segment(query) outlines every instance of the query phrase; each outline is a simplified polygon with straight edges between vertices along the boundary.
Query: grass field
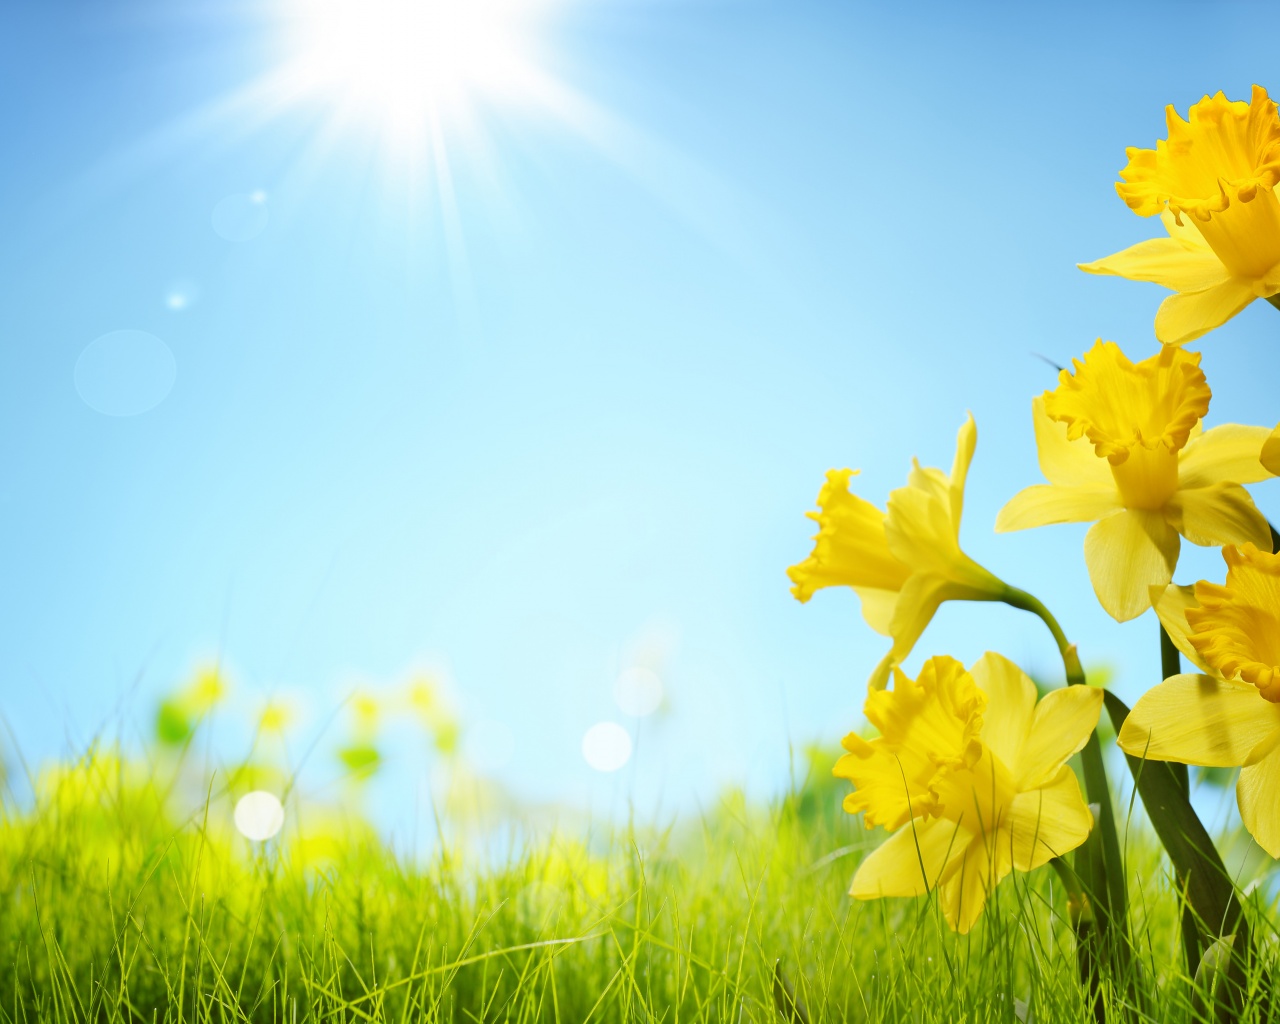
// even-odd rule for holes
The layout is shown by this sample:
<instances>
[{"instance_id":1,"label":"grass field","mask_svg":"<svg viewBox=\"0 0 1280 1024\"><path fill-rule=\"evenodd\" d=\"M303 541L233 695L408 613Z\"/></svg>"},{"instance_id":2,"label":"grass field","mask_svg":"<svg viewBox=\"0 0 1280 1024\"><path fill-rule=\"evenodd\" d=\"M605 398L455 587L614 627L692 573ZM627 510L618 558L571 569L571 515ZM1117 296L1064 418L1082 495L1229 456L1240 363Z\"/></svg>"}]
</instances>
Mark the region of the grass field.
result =
<instances>
[{"instance_id":1,"label":"grass field","mask_svg":"<svg viewBox=\"0 0 1280 1024\"><path fill-rule=\"evenodd\" d=\"M31 800L7 799L0 827L0 1022L22 1022L445 1021L1092 1021L1079 979L1063 890L1050 869L1008 878L972 934L953 936L929 899L855 902L844 895L857 860L879 837L839 810L844 784L829 777L830 755L811 752L790 793L766 808L729 794L715 809L660 831L637 825L557 833L532 827L447 843L415 858L396 851L356 817L314 823L292 802L285 830L268 844L252 845L232 829L230 797L209 779L209 797L184 820L173 785L160 771L102 752L40 775ZM1126 832L1137 970L1124 992L1102 991L1112 1019L1191 1021L1200 1017L1195 988L1186 976L1176 924L1179 904L1153 840L1134 822ZM1273 915L1258 888L1249 900L1264 950L1274 949ZM1248 1019L1256 1019L1270 979L1268 951L1254 974Z\"/></svg>"}]
</instances>

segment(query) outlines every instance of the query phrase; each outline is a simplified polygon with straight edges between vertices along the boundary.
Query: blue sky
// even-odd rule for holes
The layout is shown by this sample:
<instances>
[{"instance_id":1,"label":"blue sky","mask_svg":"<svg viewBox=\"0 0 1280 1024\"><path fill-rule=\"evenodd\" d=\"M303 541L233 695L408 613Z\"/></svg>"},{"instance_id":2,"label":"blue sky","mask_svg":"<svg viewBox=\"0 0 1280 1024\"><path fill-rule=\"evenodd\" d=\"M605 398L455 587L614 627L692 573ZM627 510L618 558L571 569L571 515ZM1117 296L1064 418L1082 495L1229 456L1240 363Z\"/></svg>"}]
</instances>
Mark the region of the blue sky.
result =
<instances>
[{"instance_id":1,"label":"blue sky","mask_svg":"<svg viewBox=\"0 0 1280 1024\"><path fill-rule=\"evenodd\" d=\"M222 656L245 704L277 690L306 694L320 719L357 685L389 689L422 664L446 672L463 722L505 724L516 740L499 778L528 799L688 808L733 783L766 793L786 780L789 741L834 743L858 721L864 680L885 644L862 623L853 594L825 592L804 608L790 598L784 569L809 551L809 510L828 467L861 467L860 492L878 503L904 480L911 456L946 467L967 409L980 426L962 539L976 559L1049 603L1090 662L1115 666L1119 692L1133 698L1154 680L1159 658L1152 617L1118 627L1094 603L1081 556L1082 526L995 537L995 511L1037 475L1028 408L1063 364L1101 336L1148 355L1159 287L1085 276L1074 268L1160 230L1128 212L1112 190L1126 148L1162 137L1164 103L1184 109L1207 91L1245 98L1253 81L1280 89L1273 39L1252 29L1264 7L1198 6L1193 34L1164 5L889 7L830 3L567 2L546 8L536 34L538 66L580 102L576 116L517 97L476 99L471 130L444 125L450 177L385 145L373 116L335 119L332 95L228 102L282 61L289 31L269 2L126 4L10 3L0 15L0 216L6 300L0 306L0 706L34 762L74 749L122 706L143 734L155 705L202 657ZM1280 315L1258 302L1200 344L1214 397L1209 422L1274 423ZM76 390L76 361L95 338L123 329L159 337L174 357L174 386L157 406L135 417L102 416ZM916 650L973 659L988 648L1051 671L1054 649L1034 621L1007 608L947 606ZM612 682L637 657L657 659L669 699L665 714L637 723L614 706ZM584 729L605 718L640 732L638 755L616 776L592 773L579 750ZM253 237L231 242L214 229L219 203L256 194L267 215ZM1219 573L1217 552L1184 552L1180 580ZM421 761L399 758L383 800L393 807ZM1263 510L1280 518L1280 496L1272 483L1254 489Z\"/></svg>"}]
</instances>

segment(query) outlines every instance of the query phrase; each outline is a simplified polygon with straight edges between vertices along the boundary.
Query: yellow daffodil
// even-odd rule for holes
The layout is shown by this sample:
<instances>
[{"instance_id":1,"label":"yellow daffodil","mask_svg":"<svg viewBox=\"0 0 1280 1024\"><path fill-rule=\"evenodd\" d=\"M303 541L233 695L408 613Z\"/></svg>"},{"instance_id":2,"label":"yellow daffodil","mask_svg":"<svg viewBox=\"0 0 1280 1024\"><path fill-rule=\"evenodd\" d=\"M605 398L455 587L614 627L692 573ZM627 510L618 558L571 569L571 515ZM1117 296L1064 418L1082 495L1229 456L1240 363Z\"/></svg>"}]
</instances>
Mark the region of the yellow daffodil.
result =
<instances>
[{"instance_id":1,"label":"yellow daffodil","mask_svg":"<svg viewBox=\"0 0 1280 1024\"><path fill-rule=\"evenodd\" d=\"M1193 587L1168 587L1154 594L1156 613L1175 644L1202 672L1172 676L1142 695L1130 713L1119 735L1119 744L1129 755L1210 767L1242 767L1236 794L1243 823L1256 840L1272 857L1280 857L1280 661L1280 557L1247 545L1222 549L1228 568L1224 586L1202 581Z\"/></svg>"},{"instance_id":2,"label":"yellow daffodil","mask_svg":"<svg viewBox=\"0 0 1280 1024\"><path fill-rule=\"evenodd\" d=\"M927 661L916 680L895 669L893 689L869 692L864 711L881 736L869 742L852 732L842 744L848 752L838 761L833 774L852 781L856 790L844 799L845 811L863 814L867 828L883 825L895 833L863 861L855 874L850 894L859 899L920 895L937 889L945 919L959 933L969 932L999 880L1012 870L1029 871L1080 845L1089 834L1093 820L1067 759L1083 748L1099 717L1103 691L1081 685L1053 691L1038 702L1035 685L1014 663L989 651L968 671L955 659L940 656Z\"/></svg>"},{"instance_id":3,"label":"yellow daffodil","mask_svg":"<svg viewBox=\"0 0 1280 1024\"><path fill-rule=\"evenodd\" d=\"M1144 361L1132 364L1115 343L1099 341L1071 370L1062 370L1058 387L1032 402L1040 468L1050 483L1021 490L998 514L996 530L1004 532L1063 522L1094 522L1085 539L1085 558L1096 595L1106 611L1119 621L1131 620L1150 606L1149 586L1170 583L1180 550L1180 535L1195 544L1209 546L1248 542L1270 548L1269 526L1242 485L1264 479L1269 475L1259 459L1268 429L1227 424L1201 432L1201 420L1208 410L1211 393L1199 364L1201 355L1168 346Z\"/></svg>"},{"instance_id":4,"label":"yellow daffodil","mask_svg":"<svg viewBox=\"0 0 1280 1024\"><path fill-rule=\"evenodd\" d=\"M893 638L893 647L872 676L873 687L886 685L890 666L904 660L944 600L999 600L1007 591L1006 585L960 550L959 535L966 477L976 445L977 429L971 415L959 431L952 473L914 463L906 486L891 492L886 513L848 489L854 470L831 470L818 498L819 511L807 514L820 525L812 554L803 562L788 569L794 596L803 603L824 586L849 586L859 595L865 620L875 631Z\"/></svg>"},{"instance_id":5,"label":"yellow daffodil","mask_svg":"<svg viewBox=\"0 0 1280 1024\"><path fill-rule=\"evenodd\" d=\"M1176 292L1161 304L1154 324L1160 341L1177 345L1192 340L1229 320L1254 299L1280 295L1280 197L1273 191L1280 178L1280 121L1276 105L1261 86L1254 85L1250 103L1229 100L1220 92L1195 104L1185 122L1171 106L1167 108L1168 140L1158 141L1155 150L1128 148L1128 163L1115 187L1128 206L1141 216L1161 215L1169 237L1148 240L1099 261L1079 265L1087 272L1158 283Z\"/></svg>"}]
</instances>

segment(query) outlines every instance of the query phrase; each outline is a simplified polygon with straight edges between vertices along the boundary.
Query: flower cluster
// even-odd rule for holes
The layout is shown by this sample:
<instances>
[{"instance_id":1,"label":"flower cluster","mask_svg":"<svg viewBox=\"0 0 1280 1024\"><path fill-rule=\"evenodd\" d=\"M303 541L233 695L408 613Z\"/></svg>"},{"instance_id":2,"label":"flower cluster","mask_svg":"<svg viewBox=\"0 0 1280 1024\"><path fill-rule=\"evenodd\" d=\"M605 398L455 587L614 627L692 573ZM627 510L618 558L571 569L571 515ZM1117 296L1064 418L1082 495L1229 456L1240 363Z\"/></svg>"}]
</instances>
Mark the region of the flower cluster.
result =
<instances>
[{"instance_id":1,"label":"flower cluster","mask_svg":"<svg viewBox=\"0 0 1280 1024\"><path fill-rule=\"evenodd\" d=\"M1228 423L1205 429L1212 393L1198 354L1182 346L1230 320L1256 297L1280 304L1280 111L1257 85L1249 103L1205 96L1185 120L1169 107L1168 136L1152 149L1129 149L1116 191L1135 214L1161 217L1168 236L1144 242L1080 269L1162 284L1174 291L1156 313L1154 351L1132 359L1115 342L1100 340L1059 374L1057 385L1031 401L1035 442L1044 483L1030 485L1007 502L996 519L997 533L1063 523L1089 523L1083 558L1099 604L1123 623L1153 608L1168 639L1199 671L1171 675L1140 698L1132 711L1108 697L1120 747L1133 757L1239 769L1238 800L1244 824L1268 854L1280 855L1280 554L1272 554L1274 532L1245 487L1280 474L1280 429ZM959 545L960 515L978 433L971 415L961 429L951 472L913 464L906 486L891 492L884 509L852 492L853 469L831 470L818 496L817 535L810 556L788 570L796 598L805 603L821 588L849 587L858 595L867 625L891 641L871 676L864 712L877 736L848 735L834 774L853 783L844 809L893 832L856 870L850 895L859 899L935 893L947 924L962 934L972 928L1001 878L1015 870L1030 871L1077 849L1076 868L1063 873L1103 913L1099 923L1124 927L1124 879L1096 728L1105 694L1085 683L1076 650L1043 604L976 563ZM1069 685L1037 699L1036 687L1016 664L990 651L969 669L951 657L931 656L913 678L903 667L944 601L1000 601L1040 616L1060 648ZM1173 586L1182 542L1221 548L1228 568L1225 582ZM1195 816L1184 792L1149 801L1150 783L1138 786L1160 835L1171 835ZM1068 760L1080 753L1092 814ZM1177 857L1217 856L1180 848Z\"/></svg>"}]
</instances>

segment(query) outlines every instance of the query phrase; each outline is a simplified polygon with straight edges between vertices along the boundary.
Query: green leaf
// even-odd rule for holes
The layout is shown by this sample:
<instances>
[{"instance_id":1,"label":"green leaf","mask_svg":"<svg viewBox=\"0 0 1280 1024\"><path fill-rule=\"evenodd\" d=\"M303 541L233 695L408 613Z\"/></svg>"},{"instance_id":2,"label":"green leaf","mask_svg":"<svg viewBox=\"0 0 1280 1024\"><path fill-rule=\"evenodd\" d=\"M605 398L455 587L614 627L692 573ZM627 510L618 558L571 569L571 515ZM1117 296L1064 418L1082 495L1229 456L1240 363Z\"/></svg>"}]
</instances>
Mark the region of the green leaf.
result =
<instances>
[{"instance_id":1,"label":"green leaf","mask_svg":"<svg viewBox=\"0 0 1280 1024\"><path fill-rule=\"evenodd\" d=\"M1209 951L1221 950L1220 939L1224 936L1235 936L1235 947L1242 955L1229 957L1228 975L1234 988L1241 989L1244 958L1249 947L1247 927L1231 878L1207 831L1189 802L1179 765L1125 755L1138 791L1154 828L1171 860L1181 884L1185 886L1187 902L1197 922L1210 938ZM1112 693L1104 691L1105 707L1118 734L1129 713L1127 705ZM1192 968L1199 972L1209 955L1207 951Z\"/></svg>"},{"instance_id":2,"label":"green leaf","mask_svg":"<svg viewBox=\"0 0 1280 1024\"><path fill-rule=\"evenodd\" d=\"M1175 868L1186 875L1187 899L1203 925L1211 929L1215 936L1234 932L1241 913L1230 877L1206 829L1191 806L1174 764L1126 755L1136 785L1153 825ZM1104 691L1107 712L1118 733L1130 709L1109 691Z\"/></svg>"},{"instance_id":3,"label":"green leaf","mask_svg":"<svg viewBox=\"0 0 1280 1024\"><path fill-rule=\"evenodd\" d=\"M377 771L381 764L381 755L377 748L370 744L353 744L339 750L338 755L340 760L351 772L353 776L359 779L364 779L369 777Z\"/></svg>"},{"instance_id":4,"label":"green leaf","mask_svg":"<svg viewBox=\"0 0 1280 1024\"><path fill-rule=\"evenodd\" d=\"M166 700L160 706L157 712L155 727L155 735L161 743L171 746L179 746L186 742L192 734L192 724L184 709L174 700Z\"/></svg>"}]
</instances>

